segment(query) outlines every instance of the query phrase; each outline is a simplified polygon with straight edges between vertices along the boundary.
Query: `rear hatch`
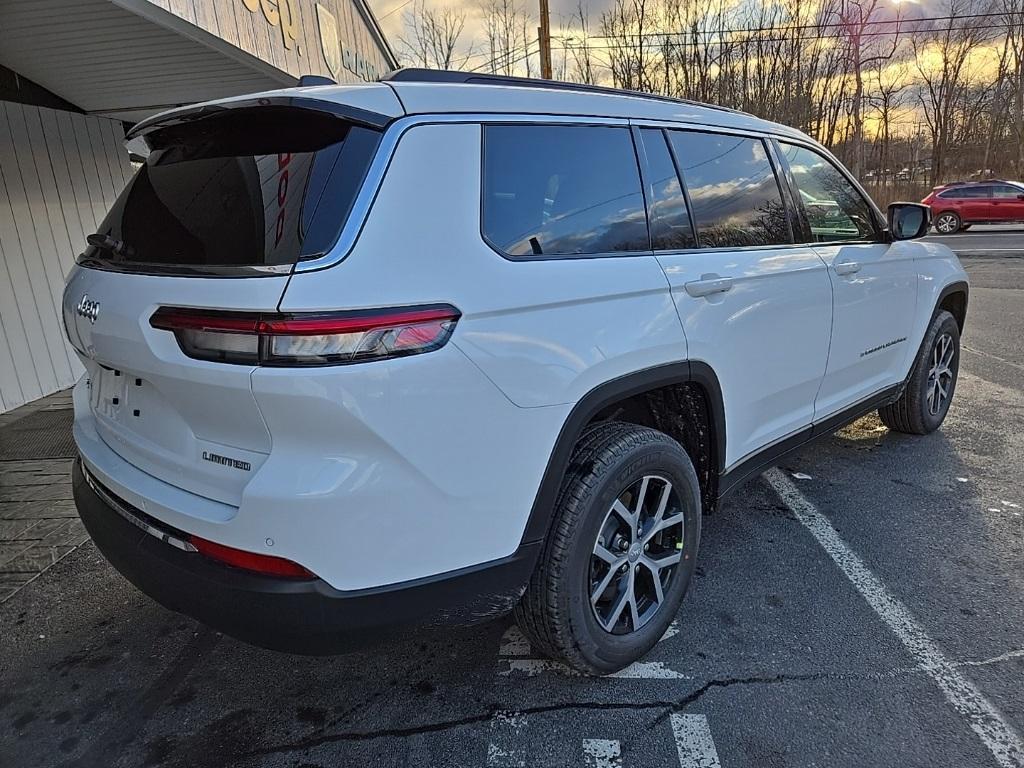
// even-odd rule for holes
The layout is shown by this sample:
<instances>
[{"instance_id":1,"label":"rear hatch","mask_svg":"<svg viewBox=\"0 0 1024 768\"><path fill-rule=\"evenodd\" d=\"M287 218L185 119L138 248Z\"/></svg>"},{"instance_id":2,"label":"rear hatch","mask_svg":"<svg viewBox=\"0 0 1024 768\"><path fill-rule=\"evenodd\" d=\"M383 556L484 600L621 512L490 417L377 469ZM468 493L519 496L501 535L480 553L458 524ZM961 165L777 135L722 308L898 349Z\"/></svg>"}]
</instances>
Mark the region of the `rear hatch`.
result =
<instances>
[{"instance_id":1,"label":"rear hatch","mask_svg":"<svg viewBox=\"0 0 1024 768\"><path fill-rule=\"evenodd\" d=\"M140 124L133 146L147 156L91 240L66 286L63 309L68 334L87 370L91 410L101 439L125 460L163 481L218 501L238 506L244 487L271 449L271 439L250 389L251 364L195 359L184 354L173 332L152 327L150 319L162 307L229 312L275 312L295 263L328 253L338 237L379 142L380 130L361 110L358 122L338 112L340 105L290 98L180 111L165 119Z\"/></svg>"}]
</instances>

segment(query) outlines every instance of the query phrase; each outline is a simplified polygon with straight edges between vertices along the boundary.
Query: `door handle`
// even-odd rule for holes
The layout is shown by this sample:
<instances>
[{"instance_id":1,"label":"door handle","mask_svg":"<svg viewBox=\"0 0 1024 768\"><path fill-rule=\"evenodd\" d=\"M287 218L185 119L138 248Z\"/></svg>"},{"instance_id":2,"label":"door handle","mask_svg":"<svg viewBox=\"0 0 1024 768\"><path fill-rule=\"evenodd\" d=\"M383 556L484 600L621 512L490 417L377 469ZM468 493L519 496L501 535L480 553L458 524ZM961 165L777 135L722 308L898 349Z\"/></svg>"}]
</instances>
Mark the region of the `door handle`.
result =
<instances>
[{"instance_id":1,"label":"door handle","mask_svg":"<svg viewBox=\"0 0 1024 768\"><path fill-rule=\"evenodd\" d=\"M839 275L849 275L857 273L861 270L861 265L859 262L851 261L845 261L834 264L835 272Z\"/></svg>"},{"instance_id":2,"label":"door handle","mask_svg":"<svg viewBox=\"0 0 1024 768\"><path fill-rule=\"evenodd\" d=\"M733 285L733 279L730 277L723 277L717 274L711 273L701 275L700 280L685 283L684 287L688 294L694 297L705 297L714 294L729 291Z\"/></svg>"}]
</instances>

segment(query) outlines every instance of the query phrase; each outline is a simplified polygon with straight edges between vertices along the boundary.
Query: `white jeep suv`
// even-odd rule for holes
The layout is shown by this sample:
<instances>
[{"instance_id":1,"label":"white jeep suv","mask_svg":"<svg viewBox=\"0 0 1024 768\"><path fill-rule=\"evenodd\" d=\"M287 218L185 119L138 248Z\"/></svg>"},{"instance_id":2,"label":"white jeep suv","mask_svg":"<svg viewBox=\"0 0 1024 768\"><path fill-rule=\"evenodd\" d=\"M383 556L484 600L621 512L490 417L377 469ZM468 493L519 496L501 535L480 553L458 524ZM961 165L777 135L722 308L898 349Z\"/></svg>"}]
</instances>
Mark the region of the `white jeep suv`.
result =
<instances>
[{"instance_id":1,"label":"white jeep suv","mask_svg":"<svg viewBox=\"0 0 1024 768\"><path fill-rule=\"evenodd\" d=\"M67 332L88 371L75 389L75 499L99 550L134 584L163 604L251 642L282 650L327 654L389 629L482 621L512 611L535 647L587 673L615 672L650 650L677 612L697 562L702 513L786 453L876 408L889 428L924 435L941 425L954 392L968 292L965 273L947 247L915 239L928 229L926 207L894 203L886 219L832 155L801 132L727 109L604 89L487 76L405 70L375 84L295 88L173 110L136 124L127 138L144 161L69 276L63 307Z\"/></svg>"}]
</instances>

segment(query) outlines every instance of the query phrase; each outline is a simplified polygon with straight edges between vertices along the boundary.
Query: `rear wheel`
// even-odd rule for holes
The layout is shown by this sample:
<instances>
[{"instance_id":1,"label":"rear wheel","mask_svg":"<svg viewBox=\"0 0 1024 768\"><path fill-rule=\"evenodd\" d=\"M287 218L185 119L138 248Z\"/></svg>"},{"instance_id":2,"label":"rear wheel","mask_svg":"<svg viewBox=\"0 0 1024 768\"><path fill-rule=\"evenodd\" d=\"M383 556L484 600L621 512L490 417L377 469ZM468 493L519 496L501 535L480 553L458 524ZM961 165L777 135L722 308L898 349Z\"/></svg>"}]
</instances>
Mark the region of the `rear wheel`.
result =
<instances>
[{"instance_id":1,"label":"rear wheel","mask_svg":"<svg viewBox=\"0 0 1024 768\"><path fill-rule=\"evenodd\" d=\"M957 232L961 229L962 223L960 218L956 213L950 212L942 212L934 221L934 226L937 232L944 234L952 234Z\"/></svg>"},{"instance_id":2,"label":"rear wheel","mask_svg":"<svg viewBox=\"0 0 1024 768\"><path fill-rule=\"evenodd\" d=\"M639 659L660 639L677 613L693 573L699 544L701 507L698 482L688 455L675 440L653 429L611 421L587 432L576 447L556 505L554 520L539 563L515 615L517 623L538 650L588 674L609 674Z\"/></svg>"},{"instance_id":3,"label":"rear wheel","mask_svg":"<svg viewBox=\"0 0 1024 768\"><path fill-rule=\"evenodd\" d=\"M935 431L942 423L947 413L954 393L958 374L960 341L959 328L955 319L949 312L942 310L934 316L918 354L912 373L905 390L898 401L879 410L879 415L883 423L892 430L905 433L922 435Z\"/></svg>"}]
</instances>

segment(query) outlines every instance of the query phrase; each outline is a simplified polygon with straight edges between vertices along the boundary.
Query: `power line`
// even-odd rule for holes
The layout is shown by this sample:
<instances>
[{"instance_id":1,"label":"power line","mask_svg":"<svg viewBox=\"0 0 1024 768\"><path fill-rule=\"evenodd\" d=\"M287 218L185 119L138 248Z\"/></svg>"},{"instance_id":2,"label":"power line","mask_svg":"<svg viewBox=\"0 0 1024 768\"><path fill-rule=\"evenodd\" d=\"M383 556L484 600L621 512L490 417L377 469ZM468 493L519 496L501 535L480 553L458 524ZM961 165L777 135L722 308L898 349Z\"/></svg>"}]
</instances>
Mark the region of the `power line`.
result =
<instances>
[{"instance_id":1,"label":"power line","mask_svg":"<svg viewBox=\"0 0 1024 768\"><path fill-rule=\"evenodd\" d=\"M540 42L530 38L525 44L521 44L500 54L470 70L470 72L479 72L486 69L512 66L536 52L529 51L531 46ZM523 54L513 61L509 59L518 54Z\"/></svg>"},{"instance_id":2,"label":"power line","mask_svg":"<svg viewBox=\"0 0 1024 768\"><path fill-rule=\"evenodd\" d=\"M839 36L814 35L790 37L761 37L754 35L732 40L723 40L716 42L701 42L689 40L665 42L673 47L691 47L753 44L776 42L799 42L836 40ZM863 32L859 37L868 37L894 35L906 36L923 34L937 31L932 29L912 30L898 30ZM591 50L612 50L630 46L630 43L591 45L584 40L575 44L576 49L585 46ZM970 27L973 31L1005 30L1016 28L1016 24L993 24ZM626 35L630 38L637 37L644 38L678 34L679 33L653 33ZM590 35L587 39L617 39L613 36L602 36ZM736 33L745 33L749 30L730 30ZM569 46L554 46L560 50L566 50ZM766 28L766 32L775 31Z\"/></svg>"},{"instance_id":3,"label":"power line","mask_svg":"<svg viewBox=\"0 0 1024 768\"><path fill-rule=\"evenodd\" d=\"M378 22L384 19L405 7L414 0L403 0L405 1L395 7L381 16L377 17Z\"/></svg>"},{"instance_id":4,"label":"power line","mask_svg":"<svg viewBox=\"0 0 1024 768\"><path fill-rule=\"evenodd\" d=\"M689 30L674 32L627 33L619 35L588 34L587 39L615 39L621 37L671 37L697 35L756 34L762 32L779 32L809 30L819 30L825 28L859 26L888 25L899 27L906 24L920 24L934 22L997 17L1004 18L1014 13L984 13L926 17L911 19L900 18L884 20L873 20L861 22L857 24L841 22L825 22L818 24L786 25L739 28L727 28L704 30ZM877 34L894 34L898 30L887 30L883 32L866 32L862 35ZM1015 26L1022 22L1004 22L1002 26Z\"/></svg>"}]
</instances>

